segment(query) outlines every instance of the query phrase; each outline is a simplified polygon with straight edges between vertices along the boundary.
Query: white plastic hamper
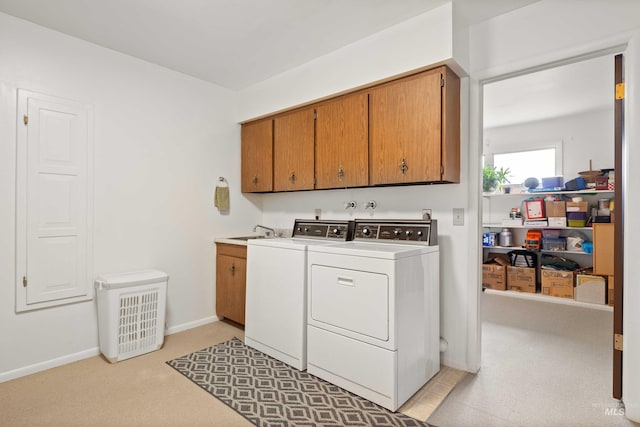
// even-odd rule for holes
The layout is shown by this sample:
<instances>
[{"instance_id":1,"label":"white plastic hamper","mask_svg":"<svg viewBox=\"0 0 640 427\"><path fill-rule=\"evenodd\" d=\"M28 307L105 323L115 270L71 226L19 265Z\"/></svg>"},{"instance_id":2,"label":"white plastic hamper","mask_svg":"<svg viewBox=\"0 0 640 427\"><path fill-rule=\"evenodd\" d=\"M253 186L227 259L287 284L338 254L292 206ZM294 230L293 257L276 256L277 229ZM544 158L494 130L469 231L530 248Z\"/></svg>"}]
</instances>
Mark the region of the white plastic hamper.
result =
<instances>
[{"instance_id":1,"label":"white plastic hamper","mask_svg":"<svg viewBox=\"0 0 640 427\"><path fill-rule=\"evenodd\" d=\"M100 350L109 362L113 363L146 353L160 349L164 340L164 334L168 275L162 271L154 270L145 270L123 273L102 275L96 279L95 284L97 299L99 339Z\"/></svg>"}]
</instances>

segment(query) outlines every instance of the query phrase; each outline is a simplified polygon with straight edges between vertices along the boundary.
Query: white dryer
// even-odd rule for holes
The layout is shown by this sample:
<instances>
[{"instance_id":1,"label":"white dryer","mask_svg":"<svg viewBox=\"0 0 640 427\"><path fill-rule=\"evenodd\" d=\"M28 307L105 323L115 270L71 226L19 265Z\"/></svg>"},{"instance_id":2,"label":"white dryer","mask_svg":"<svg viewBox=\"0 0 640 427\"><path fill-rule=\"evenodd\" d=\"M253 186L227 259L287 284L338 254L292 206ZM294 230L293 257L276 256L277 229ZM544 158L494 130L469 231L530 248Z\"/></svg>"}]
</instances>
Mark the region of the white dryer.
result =
<instances>
[{"instance_id":1,"label":"white dryer","mask_svg":"<svg viewBox=\"0 0 640 427\"><path fill-rule=\"evenodd\" d=\"M311 373L393 411L397 409L428 381L440 369L439 336L439 251L435 221L412 221L390 220L383 221L355 220L354 241L331 245L309 246L308 257L307 370Z\"/></svg>"},{"instance_id":2,"label":"white dryer","mask_svg":"<svg viewBox=\"0 0 640 427\"><path fill-rule=\"evenodd\" d=\"M353 221L295 220L291 238L255 239L247 241L247 272L245 322L245 344L288 364L300 370L306 370L306 312L307 248L309 244L322 245L345 241L351 238L353 229Z\"/></svg>"}]
</instances>

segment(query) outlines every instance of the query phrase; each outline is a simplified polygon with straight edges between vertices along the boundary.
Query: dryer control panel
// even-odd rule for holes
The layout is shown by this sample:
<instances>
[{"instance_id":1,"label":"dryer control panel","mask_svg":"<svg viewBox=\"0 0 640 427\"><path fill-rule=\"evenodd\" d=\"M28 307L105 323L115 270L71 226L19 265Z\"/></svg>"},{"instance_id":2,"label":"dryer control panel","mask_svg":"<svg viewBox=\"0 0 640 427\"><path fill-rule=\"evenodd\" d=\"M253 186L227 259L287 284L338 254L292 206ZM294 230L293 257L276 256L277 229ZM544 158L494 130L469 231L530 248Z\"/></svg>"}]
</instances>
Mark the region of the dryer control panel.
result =
<instances>
[{"instance_id":1,"label":"dryer control panel","mask_svg":"<svg viewBox=\"0 0 640 427\"><path fill-rule=\"evenodd\" d=\"M401 241L409 243L419 243L431 246L437 244L437 220L378 220L374 221L370 220L361 220L355 219L355 225L354 240L364 240L371 241L375 240L380 242L389 241L393 242Z\"/></svg>"},{"instance_id":2,"label":"dryer control panel","mask_svg":"<svg viewBox=\"0 0 640 427\"><path fill-rule=\"evenodd\" d=\"M305 238L314 238L327 240L346 241L353 239L353 221L336 221L314 220L295 220L292 237Z\"/></svg>"}]
</instances>

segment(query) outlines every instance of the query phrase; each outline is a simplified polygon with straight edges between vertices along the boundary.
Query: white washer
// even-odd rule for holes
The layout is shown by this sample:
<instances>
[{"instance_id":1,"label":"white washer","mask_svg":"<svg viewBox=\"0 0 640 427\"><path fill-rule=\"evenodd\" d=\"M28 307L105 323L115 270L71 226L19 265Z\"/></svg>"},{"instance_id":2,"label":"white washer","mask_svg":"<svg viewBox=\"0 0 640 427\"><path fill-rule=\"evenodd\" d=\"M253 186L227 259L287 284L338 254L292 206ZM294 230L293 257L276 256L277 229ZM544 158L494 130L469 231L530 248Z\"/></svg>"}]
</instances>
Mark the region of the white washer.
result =
<instances>
[{"instance_id":1,"label":"white washer","mask_svg":"<svg viewBox=\"0 0 640 427\"><path fill-rule=\"evenodd\" d=\"M361 396L394 412L430 379L440 369L439 335L439 249L437 245L435 221L405 221L391 220L378 223L355 221L355 241L329 245L308 247L308 307L307 366L308 372Z\"/></svg>"},{"instance_id":2,"label":"white washer","mask_svg":"<svg viewBox=\"0 0 640 427\"><path fill-rule=\"evenodd\" d=\"M309 244L322 245L345 241L352 236L352 221L295 220L292 238L257 239L249 240L247 246L247 267L245 329L245 344L301 370L306 370L306 306L307 248Z\"/></svg>"}]
</instances>

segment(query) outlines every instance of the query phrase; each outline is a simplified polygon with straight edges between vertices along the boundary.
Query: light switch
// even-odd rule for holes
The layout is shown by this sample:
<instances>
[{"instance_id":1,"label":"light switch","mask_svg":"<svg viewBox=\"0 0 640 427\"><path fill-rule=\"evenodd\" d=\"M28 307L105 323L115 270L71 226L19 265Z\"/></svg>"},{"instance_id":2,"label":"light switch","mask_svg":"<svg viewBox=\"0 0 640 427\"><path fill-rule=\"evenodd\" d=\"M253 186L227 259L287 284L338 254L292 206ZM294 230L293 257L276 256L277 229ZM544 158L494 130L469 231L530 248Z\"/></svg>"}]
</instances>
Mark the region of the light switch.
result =
<instances>
[{"instance_id":1,"label":"light switch","mask_svg":"<svg viewBox=\"0 0 640 427\"><path fill-rule=\"evenodd\" d=\"M452 209L453 215L453 225L456 226L463 226L464 224L464 208L454 208Z\"/></svg>"}]
</instances>

